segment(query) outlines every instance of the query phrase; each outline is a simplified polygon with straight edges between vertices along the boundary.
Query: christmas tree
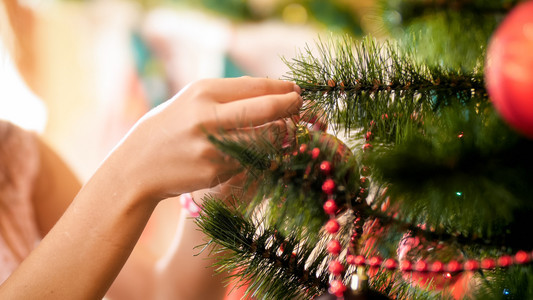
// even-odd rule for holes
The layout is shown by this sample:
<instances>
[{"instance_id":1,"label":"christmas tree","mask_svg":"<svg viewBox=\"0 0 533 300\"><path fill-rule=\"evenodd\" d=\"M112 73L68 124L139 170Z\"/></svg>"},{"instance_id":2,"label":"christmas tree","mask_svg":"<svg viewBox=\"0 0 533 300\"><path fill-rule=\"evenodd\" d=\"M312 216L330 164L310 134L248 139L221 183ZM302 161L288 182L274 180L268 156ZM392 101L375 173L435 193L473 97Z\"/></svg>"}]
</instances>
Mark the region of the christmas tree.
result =
<instances>
[{"instance_id":1,"label":"christmas tree","mask_svg":"<svg viewBox=\"0 0 533 300\"><path fill-rule=\"evenodd\" d=\"M262 299L533 299L532 235L533 198L530 188L533 182L533 91L533 1L494 0L488 1L389 0L380 2L376 15L387 34L385 38L344 36L318 39L315 51L304 49L296 57L285 59L290 69L287 78L301 85L305 116L297 120L294 138L281 149L267 142L252 144L222 136L210 136L213 143L245 165L249 180L246 195L253 194L252 199L242 200L243 195L235 194L233 204L208 196L196 222L209 237L212 251L223 254L216 267L219 271L228 271L247 288L250 297ZM329 133L310 130L316 119L328 121Z\"/></svg>"}]
</instances>

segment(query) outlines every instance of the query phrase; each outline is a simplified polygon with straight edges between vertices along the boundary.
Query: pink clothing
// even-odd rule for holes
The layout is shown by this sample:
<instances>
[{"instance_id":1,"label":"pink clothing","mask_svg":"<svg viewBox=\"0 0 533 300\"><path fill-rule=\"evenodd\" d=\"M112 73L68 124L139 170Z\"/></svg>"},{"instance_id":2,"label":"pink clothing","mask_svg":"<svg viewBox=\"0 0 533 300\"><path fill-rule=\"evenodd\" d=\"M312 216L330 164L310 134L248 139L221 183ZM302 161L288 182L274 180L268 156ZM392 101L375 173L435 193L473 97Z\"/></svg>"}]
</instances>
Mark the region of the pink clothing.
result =
<instances>
[{"instance_id":1,"label":"pink clothing","mask_svg":"<svg viewBox=\"0 0 533 300\"><path fill-rule=\"evenodd\" d=\"M0 120L0 284L5 281L21 262L34 248L41 239L35 216L32 198L33 187L39 166L39 148L34 134L21 129L10 123Z\"/></svg>"}]
</instances>

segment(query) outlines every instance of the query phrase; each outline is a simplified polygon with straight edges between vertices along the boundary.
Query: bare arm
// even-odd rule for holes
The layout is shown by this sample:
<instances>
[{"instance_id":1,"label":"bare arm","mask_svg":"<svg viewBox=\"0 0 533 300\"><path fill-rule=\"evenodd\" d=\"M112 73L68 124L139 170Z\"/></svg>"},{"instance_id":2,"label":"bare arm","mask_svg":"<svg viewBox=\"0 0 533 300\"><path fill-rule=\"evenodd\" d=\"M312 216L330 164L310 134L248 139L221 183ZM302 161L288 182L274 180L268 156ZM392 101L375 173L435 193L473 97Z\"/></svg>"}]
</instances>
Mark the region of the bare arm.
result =
<instances>
[{"instance_id":1,"label":"bare arm","mask_svg":"<svg viewBox=\"0 0 533 300\"><path fill-rule=\"evenodd\" d=\"M220 126L229 130L238 130L240 124L259 125L298 113L302 101L293 83L265 79L239 78L206 80L191 85L175 97L143 117L107 158L80 191L70 206L40 244L0 288L0 298L15 299L91 299L102 298L129 256L152 212L162 199L215 185L234 174L238 167L237 162L220 164L214 162L224 161L224 156L207 141L204 130L215 132Z\"/></svg>"}]
</instances>

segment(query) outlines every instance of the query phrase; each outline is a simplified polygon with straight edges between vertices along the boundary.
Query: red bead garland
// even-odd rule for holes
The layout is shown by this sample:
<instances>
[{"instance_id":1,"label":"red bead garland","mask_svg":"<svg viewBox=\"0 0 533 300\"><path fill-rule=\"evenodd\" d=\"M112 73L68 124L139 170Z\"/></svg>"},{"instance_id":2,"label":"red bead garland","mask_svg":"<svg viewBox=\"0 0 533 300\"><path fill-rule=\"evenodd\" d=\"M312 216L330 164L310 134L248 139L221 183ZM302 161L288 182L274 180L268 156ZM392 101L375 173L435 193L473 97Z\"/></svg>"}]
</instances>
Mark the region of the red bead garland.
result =
<instances>
[{"instance_id":1,"label":"red bead garland","mask_svg":"<svg viewBox=\"0 0 533 300\"><path fill-rule=\"evenodd\" d=\"M530 254L525 251L518 251L514 256L504 255L495 260L492 258L486 258L479 261L477 260L469 260L463 263L453 260L445 264L439 261L429 262L421 260L414 263L408 260L404 260L398 261L392 258L382 259L376 256L368 258L361 255L347 255L346 258L348 264L358 266L381 267L391 270L399 270L403 272L412 272L453 273L464 271L488 270L493 269L497 266L505 268L514 265L518 265L530 263L532 260L532 254Z\"/></svg>"},{"instance_id":2,"label":"red bead garland","mask_svg":"<svg viewBox=\"0 0 533 300\"><path fill-rule=\"evenodd\" d=\"M531 262L533 253L523 251L519 251L512 256L506 255L496 258L485 258L481 260L469 260L462 262L453 260L446 263L435 261L430 262L423 260L414 262L407 260L398 260L391 258L383 259L377 256L368 257L357 255L359 240L362 233L362 226L368 218L360 216L358 212L354 211L354 222L352 235L348 246L345 260L348 265L360 267L383 268L392 271L410 272L443 274L444 278L450 278L457 273L465 271L472 272L482 269L489 270L498 267L508 267L514 264L525 264ZM319 166L320 172L329 177L322 183L322 190L327 198L323 205L324 212L331 217L324 226L327 233L336 234L340 229L340 223L335 219L339 209L335 200L336 182L328 176L333 173L333 165L328 161L322 161ZM327 250L332 257L327 269L334 278L330 281L329 292L341 298L347 289L341 278L346 266L339 260L339 255L342 251L342 244L336 239L331 239L327 245ZM371 173L369 166L362 166L360 170L361 177L359 181L360 189L355 203L366 203L370 182L368 177ZM367 152L372 150L373 146L370 142L373 138L372 132L368 131L365 136L367 142L363 147L363 151ZM313 159L318 159L320 152L319 148L314 148L310 152Z\"/></svg>"}]
</instances>

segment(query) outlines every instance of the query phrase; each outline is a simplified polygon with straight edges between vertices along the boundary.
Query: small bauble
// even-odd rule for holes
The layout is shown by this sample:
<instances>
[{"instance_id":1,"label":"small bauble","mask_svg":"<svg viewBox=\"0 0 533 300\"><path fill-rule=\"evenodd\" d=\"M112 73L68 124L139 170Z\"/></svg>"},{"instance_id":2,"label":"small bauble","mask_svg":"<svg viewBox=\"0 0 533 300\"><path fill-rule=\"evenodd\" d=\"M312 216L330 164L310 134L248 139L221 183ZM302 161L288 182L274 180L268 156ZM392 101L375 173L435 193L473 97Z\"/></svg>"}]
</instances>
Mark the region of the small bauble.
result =
<instances>
[{"instance_id":1,"label":"small bauble","mask_svg":"<svg viewBox=\"0 0 533 300\"><path fill-rule=\"evenodd\" d=\"M509 13L492 36L487 52L487 58L485 74L488 92L495 107L504 119L514 128L528 137L533 138L533 19L533 0L518 5Z\"/></svg>"}]
</instances>

